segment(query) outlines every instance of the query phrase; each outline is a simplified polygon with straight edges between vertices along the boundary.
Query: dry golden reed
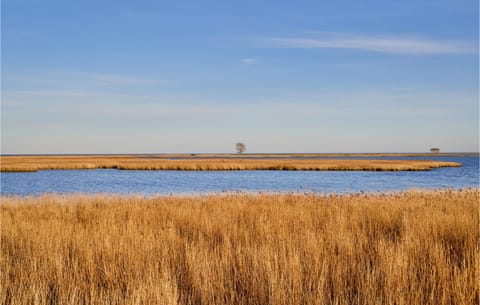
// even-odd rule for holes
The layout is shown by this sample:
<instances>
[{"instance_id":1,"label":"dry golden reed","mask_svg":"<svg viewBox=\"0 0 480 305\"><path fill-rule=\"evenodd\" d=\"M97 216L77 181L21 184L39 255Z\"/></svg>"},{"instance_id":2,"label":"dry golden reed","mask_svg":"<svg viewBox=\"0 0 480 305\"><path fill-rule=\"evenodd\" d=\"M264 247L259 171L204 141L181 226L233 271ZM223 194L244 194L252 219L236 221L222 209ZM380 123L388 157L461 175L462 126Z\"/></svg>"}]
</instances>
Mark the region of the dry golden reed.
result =
<instances>
[{"instance_id":1,"label":"dry golden reed","mask_svg":"<svg viewBox=\"0 0 480 305\"><path fill-rule=\"evenodd\" d=\"M122 156L118 155L88 156L89 155L65 156L1 156L1 162L0 171L5 172L32 172L40 170L59 169L95 169L99 168L108 169L135 170L346 170L369 171L404 171L429 170L441 167L458 167L462 164L455 162L449 162L425 160L377 160L361 159L357 160L337 159L302 159L298 158L282 159L254 158L244 158L240 157L222 158L214 157L208 158L186 157L161 157L126 155Z\"/></svg>"},{"instance_id":2,"label":"dry golden reed","mask_svg":"<svg viewBox=\"0 0 480 305\"><path fill-rule=\"evenodd\" d=\"M479 189L455 191L412 191L401 193L372 195L250 194L230 194L193 197L157 197L98 195L47 195L36 197L2 197L1 214L1 278L0 299L3 304L330 304L405 304L479 304Z\"/></svg>"}]
</instances>

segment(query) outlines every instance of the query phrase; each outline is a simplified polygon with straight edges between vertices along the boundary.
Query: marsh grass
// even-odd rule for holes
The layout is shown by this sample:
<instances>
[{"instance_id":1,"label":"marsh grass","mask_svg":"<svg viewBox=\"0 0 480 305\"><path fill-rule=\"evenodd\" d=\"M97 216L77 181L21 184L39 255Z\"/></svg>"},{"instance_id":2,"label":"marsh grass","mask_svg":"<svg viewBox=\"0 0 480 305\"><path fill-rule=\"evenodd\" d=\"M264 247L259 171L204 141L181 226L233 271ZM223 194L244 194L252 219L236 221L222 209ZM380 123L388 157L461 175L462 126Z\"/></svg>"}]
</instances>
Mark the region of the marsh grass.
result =
<instances>
[{"instance_id":1,"label":"marsh grass","mask_svg":"<svg viewBox=\"0 0 480 305\"><path fill-rule=\"evenodd\" d=\"M254 159L235 157L237 158L216 158L202 159L194 157L181 159L139 157L134 155L126 156L107 155L103 156L83 156L1 156L0 171L5 172L32 172L40 170L73 169L109 169L132 170L192 170L196 171L215 170L339 170L372 171L406 171L429 170L441 167L459 167L461 163L424 160L369 160L363 159L357 160L335 159Z\"/></svg>"},{"instance_id":2,"label":"marsh grass","mask_svg":"<svg viewBox=\"0 0 480 305\"><path fill-rule=\"evenodd\" d=\"M47 195L36 197L2 197L1 214L1 278L0 299L3 304L407 304L479 304L479 189L457 191L414 191L392 194L368 195L257 194L232 194L195 197L158 197L90 195Z\"/></svg>"}]
</instances>

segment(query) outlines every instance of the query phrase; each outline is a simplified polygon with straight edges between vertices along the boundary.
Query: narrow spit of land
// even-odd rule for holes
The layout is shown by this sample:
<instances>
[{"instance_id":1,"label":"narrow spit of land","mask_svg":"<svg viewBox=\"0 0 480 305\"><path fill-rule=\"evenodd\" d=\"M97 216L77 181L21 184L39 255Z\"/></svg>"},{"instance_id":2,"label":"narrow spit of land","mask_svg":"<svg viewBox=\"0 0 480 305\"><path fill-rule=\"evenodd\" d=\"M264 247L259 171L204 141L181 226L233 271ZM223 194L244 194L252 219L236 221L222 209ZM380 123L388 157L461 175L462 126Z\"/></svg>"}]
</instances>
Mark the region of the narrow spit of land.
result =
<instances>
[{"instance_id":1,"label":"narrow spit of land","mask_svg":"<svg viewBox=\"0 0 480 305\"><path fill-rule=\"evenodd\" d=\"M373 154L369 155L361 154L355 155L339 154L335 155L309 154L293 154L263 155L259 154L245 155L210 155L205 155L55 155L1 156L1 162L0 171L5 172L32 172L40 170L71 169L109 169L132 170L252 170L334 170L357 171L423 171L441 167L460 167L461 163L426 160L413 160L337 159L333 157L362 157L366 156L375 157L388 156L384 154ZM401 157L401 154L392 154L393 157Z\"/></svg>"},{"instance_id":2,"label":"narrow spit of land","mask_svg":"<svg viewBox=\"0 0 480 305\"><path fill-rule=\"evenodd\" d=\"M335 304L339 305L390 304L479 304L479 189L467 189L455 191L412 191L392 194L334 195L290 194L233 194L192 197L138 197L95 195L47 195L36 197L2 197L1 213L0 282L0 304L233 304Z\"/></svg>"}]
</instances>

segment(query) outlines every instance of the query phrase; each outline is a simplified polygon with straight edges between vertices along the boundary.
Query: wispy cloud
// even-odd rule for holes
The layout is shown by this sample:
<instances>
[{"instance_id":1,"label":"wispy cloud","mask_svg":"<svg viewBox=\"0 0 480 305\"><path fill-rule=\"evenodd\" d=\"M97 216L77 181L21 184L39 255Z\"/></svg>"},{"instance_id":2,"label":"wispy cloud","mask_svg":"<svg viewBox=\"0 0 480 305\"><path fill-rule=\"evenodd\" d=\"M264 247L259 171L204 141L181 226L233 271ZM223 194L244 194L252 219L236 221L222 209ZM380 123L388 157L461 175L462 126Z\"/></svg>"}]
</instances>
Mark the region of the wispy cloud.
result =
<instances>
[{"instance_id":1,"label":"wispy cloud","mask_svg":"<svg viewBox=\"0 0 480 305\"><path fill-rule=\"evenodd\" d=\"M256 60L253 58L245 58L241 60L242 63L246 65L252 65L256 63Z\"/></svg>"},{"instance_id":2,"label":"wispy cloud","mask_svg":"<svg viewBox=\"0 0 480 305\"><path fill-rule=\"evenodd\" d=\"M137 76L117 74L111 74L105 73L107 74L96 74L86 75L93 81L107 84L116 85L121 85L144 86L156 86L154 85L166 86L176 84L173 81L164 79L158 79L141 77Z\"/></svg>"},{"instance_id":3,"label":"wispy cloud","mask_svg":"<svg viewBox=\"0 0 480 305\"><path fill-rule=\"evenodd\" d=\"M387 37L361 36L335 33L326 35L322 37L267 37L262 40L270 47L314 49L332 48L343 49L353 49L376 52L400 54L474 54L479 52L474 43L458 41L444 41L416 38L394 37Z\"/></svg>"},{"instance_id":4,"label":"wispy cloud","mask_svg":"<svg viewBox=\"0 0 480 305\"><path fill-rule=\"evenodd\" d=\"M46 87L58 88L61 87L69 91L79 90L84 91L89 88L96 87L108 87L112 88L117 87L169 87L176 86L177 82L171 79L145 76L128 74L102 73L74 72L45 72L41 74L35 73L27 75L5 75L2 80L6 83L6 87L21 87L34 88L38 87L42 89Z\"/></svg>"}]
</instances>

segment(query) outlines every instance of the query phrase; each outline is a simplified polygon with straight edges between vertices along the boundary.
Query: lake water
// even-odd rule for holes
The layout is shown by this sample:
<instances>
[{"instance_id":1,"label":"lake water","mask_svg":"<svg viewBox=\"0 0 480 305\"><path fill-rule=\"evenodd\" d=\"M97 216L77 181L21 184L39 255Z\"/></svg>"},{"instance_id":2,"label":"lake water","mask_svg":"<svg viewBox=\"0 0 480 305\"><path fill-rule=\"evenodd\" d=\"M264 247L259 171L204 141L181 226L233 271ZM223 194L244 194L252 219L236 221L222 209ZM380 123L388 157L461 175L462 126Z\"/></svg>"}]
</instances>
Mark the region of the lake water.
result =
<instances>
[{"instance_id":1,"label":"lake water","mask_svg":"<svg viewBox=\"0 0 480 305\"><path fill-rule=\"evenodd\" d=\"M223 192L293 192L339 193L396 191L414 188L456 188L479 187L479 157L410 157L394 159L425 159L460 162L464 166L457 168L441 168L430 171L408 172L328 171L137 171L107 170L103 169L95 170L48 170L29 173L0 173L2 195L29 195L47 193L106 193L151 195L158 194L197 194ZM372 156L372 159L392 159L391 157L381 158Z\"/></svg>"}]
</instances>

